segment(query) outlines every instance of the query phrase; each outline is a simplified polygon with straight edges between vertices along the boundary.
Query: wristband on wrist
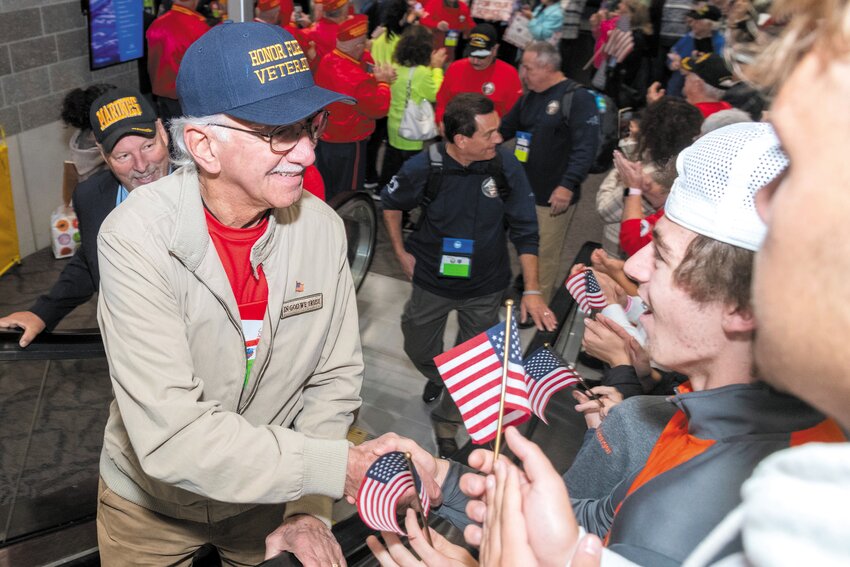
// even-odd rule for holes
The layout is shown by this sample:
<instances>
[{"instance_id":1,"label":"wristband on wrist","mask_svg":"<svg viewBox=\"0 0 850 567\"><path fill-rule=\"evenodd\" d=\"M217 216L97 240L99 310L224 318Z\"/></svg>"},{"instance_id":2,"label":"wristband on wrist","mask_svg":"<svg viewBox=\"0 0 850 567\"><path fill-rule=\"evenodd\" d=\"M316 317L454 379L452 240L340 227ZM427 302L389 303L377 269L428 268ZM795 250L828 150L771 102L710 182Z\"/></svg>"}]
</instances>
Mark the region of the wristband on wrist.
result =
<instances>
[{"instance_id":1,"label":"wristband on wrist","mask_svg":"<svg viewBox=\"0 0 850 567\"><path fill-rule=\"evenodd\" d=\"M542 291L538 290L524 290L522 294L523 296L536 295L542 295Z\"/></svg>"},{"instance_id":2,"label":"wristband on wrist","mask_svg":"<svg viewBox=\"0 0 850 567\"><path fill-rule=\"evenodd\" d=\"M628 190L628 195L631 196L641 196L642 194L642 190L638 188L630 187Z\"/></svg>"}]
</instances>

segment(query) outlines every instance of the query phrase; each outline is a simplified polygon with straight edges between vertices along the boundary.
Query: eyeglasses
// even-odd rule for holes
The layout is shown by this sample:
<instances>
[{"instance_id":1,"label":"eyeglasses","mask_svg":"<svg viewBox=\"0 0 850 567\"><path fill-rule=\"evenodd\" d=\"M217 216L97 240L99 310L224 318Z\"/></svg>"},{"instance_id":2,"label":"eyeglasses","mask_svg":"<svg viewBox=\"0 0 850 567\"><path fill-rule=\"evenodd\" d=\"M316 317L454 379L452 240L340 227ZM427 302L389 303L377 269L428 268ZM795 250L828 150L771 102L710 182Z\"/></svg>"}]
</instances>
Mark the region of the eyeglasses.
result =
<instances>
[{"instance_id":1,"label":"eyeglasses","mask_svg":"<svg viewBox=\"0 0 850 567\"><path fill-rule=\"evenodd\" d=\"M291 152L299 142L303 134L307 134L312 144L316 144L326 128L329 111L323 110L304 120L294 124L279 126L268 132L262 132L254 130L240 128L223 124L208 124L214 126L242 132L250 134L268 142L272 152L281 155L285 155Z\"/></svg>"}]
</instances>

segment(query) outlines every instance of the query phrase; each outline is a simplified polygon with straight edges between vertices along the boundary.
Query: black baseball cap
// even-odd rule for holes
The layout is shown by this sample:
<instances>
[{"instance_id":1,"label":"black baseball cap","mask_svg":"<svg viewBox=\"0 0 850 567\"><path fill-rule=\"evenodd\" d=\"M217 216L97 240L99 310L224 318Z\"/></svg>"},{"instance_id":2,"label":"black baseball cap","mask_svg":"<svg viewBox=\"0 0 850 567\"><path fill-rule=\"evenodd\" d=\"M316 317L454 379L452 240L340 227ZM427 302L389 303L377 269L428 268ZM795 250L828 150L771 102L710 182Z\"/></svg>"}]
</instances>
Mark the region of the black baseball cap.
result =
<instances>
[{"instance_id":1,"label":"black baseball cap","mask_svg":"<svg viewBox=\"0 0 850 567\"><path fill-rule=\"evenodd\" d=\"M681 60L681 66L684 70L692 72L697 75L710 86L725 90L731 87L734 83L733 74L722 57L714 53L709 53L696 57L687 57Z\"/></svg>"},{"instance_id":2,"label":"black baseball cap","mask_svg":"<svg viewBox=\"0 0 850 567\"><path fill-rule=\"evenodd\" d=\"M491 24L477 24L471 31L468 42L469 48L469 56L478 57L486 57L491 54L492 48L497 42L497 34L495 29Z\"/></svg>"},{"instance_id":3,"label":"black baseball cap","mask_svg":"<svg viewBox=\"0 0 850 567\"><path fill-rule=\"evenodd\" d=\"M89 112L91 125L95 139L102 147L106 153L110 153L118 141L126 135L136 135L152 139L156 134L157 113L151 103L139 92L133 89L115 88L105 92L93 102Z\"/></svg>"},{"instance_id":4,"label":"black baseball cap","mask_svg":"<svg viewBox=\"0 0 850 567\"><path fill-rule=\"evenodd\" d=\"M694 19L708 19L714 21L718 21L722 18L722 13L719 8L713 5L706 4L692 10L687 13L687 17Z\"/></svg>"}]
</instances>

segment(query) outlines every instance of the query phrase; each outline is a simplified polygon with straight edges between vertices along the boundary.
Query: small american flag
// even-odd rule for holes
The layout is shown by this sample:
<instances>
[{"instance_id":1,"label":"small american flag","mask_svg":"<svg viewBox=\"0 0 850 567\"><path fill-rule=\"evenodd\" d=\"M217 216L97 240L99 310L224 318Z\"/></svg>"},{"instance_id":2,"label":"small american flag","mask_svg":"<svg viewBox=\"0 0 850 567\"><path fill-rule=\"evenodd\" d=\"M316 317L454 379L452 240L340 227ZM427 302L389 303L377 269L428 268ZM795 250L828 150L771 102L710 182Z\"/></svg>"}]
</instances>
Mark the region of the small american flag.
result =
<instances>
[{"instance_id":1,"label":"small american flag","mask_svg":"<svg viewBox=\"0 0 850 567\"><path fill-rule=\"evenodd\" d=\"M360 517L372 529L380 531L394 532L400 535L406 535L397 522L397 505L400 498L412 487L417 491L424 516L427 516L430 506L430 501L420 480L410 469L404 453L396 451L379 457L369 468L357 496L357 506Z\"/></svg>"},{"instance_id":2,"label":"small american flag","mask_svg":"<svg viewBox=\"0 0 850 567\"><path fill-rule=\"evenodd\" d=\"M590 314L591 309L604 309L608 304L599 284L591 269L578 272L566 280L565 286L569 292L576 301L580 310L586 314Z\"/></svg>"},{"instance_id":3,"label":"small american flag","mask_svg":"<svg viewBox=\"0 0 850 567\"><path fill-rule=\"evenodd\" d=\"M527 374L526 378L528 387L531 406L534 413L545 423L549 424L545 417L545 409L551 397L557 392L578 382L578 378L576 372L565 364L548 348L544 346L537 350L523 362Z\"/></svg>"},{"instance_id":4,"label":"small american flag","mask_svg":"<svg viewBox=\"0 0 850 567\"><path fill-rule=\"evenodd\" d=\"M611 30L604 46L603 51L617 63L621 63L634 49L634 40L629 16L621 15L618 19L615 29Z\"/></svg>"},{"instance_id":5,"label":"small american flag","mask_svg":"<svg viewBox=\"0 0 850 567\"><path fill-rule=\"evenodd\" d=\"M458 407L473 443L484 444L495 438L497 431L505 341L505 324L501 323L434 358L438 371L443 379L452 398ZM520 424L529 418L531 410L525 383L525 372L521 362L520 340L515 320L512 321L509 345L509 362L503 427Z\"/></svg>"}]
</instances>

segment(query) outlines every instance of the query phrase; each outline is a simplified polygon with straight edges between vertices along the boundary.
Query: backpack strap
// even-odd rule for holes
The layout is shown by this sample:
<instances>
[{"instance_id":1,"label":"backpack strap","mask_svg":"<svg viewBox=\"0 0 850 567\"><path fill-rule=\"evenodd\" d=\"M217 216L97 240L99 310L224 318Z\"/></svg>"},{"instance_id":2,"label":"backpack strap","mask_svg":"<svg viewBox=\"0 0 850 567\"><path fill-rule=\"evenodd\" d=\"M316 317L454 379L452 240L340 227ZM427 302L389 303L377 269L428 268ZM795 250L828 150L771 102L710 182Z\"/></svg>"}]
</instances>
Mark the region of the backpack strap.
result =
<instances>
[{"instance_id":1,"label":"backpack strap","mask_svg":"<svg viewBox=\"0 0 850 567\"><path fill-rule=\"evenodd\" d=\"M441 151L443 143L434 143L428 147L429 165L429 172L423 199L419 206L424 210L436 197L439 192L441 184L443 172L443 157Z\"/></svg>"},{"instance_id":2,"label":"backpack strap","mask_svg":"<svg viewBox=\"0 0 850 567\"><path fill-rule=\"evenodd\" d=\"M561 107L562 115L566 125L569 126L572 102L574 93L581 87L577 82L567 78L568 85L561 102Z\"/></svg>"}]
</instances>

